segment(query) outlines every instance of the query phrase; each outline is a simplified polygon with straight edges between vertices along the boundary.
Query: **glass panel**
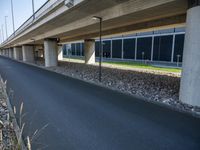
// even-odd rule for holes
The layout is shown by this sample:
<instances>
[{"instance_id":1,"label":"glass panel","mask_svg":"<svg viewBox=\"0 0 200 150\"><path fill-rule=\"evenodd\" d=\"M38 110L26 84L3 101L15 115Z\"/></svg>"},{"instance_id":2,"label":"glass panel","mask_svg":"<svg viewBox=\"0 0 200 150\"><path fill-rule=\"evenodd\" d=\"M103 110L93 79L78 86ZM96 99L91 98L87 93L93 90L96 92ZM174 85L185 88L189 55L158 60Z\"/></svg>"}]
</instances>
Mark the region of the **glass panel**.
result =
<instances>
[{"instance_id":1,"label":"glass panel","mask_svg":"<svg viewBox=\"0 0 200 150\"><path fill-rule=\"evenodd\" d=\"M135 57L135 39L124 39L124 53L123 51L124 57L123 55L124 59L134 59Z\"/></svg>"},{"instance_id":2,"label":"glass panel","mask_svg":"<svg viewBox=\"0 0 200 150\"><path fill-rule=\"evenodd\" d=\"M95 44L95 56L98 57L99 57L99 41L96 41Z\"/></svg>"},{"instance_id":3,"label":"glass panel","mask_svg":"<svg viewBox=\"0 0 200 150\"><path fill-rule=\"evenodd\" d=\"M115 58L121 58L122 50L122 40L120 39L118 40L113 40L112 43L112 57Z\"/></svg>"},{"instance_id":4,"label":"glass panel","mask_svg":"<svg viewBox=\"0 0 200 150\"><path fill-rule=\"evenodd\" d=\"M111 41L103 41L103 57L108 58L110 58L111 54Z\"/></svg>"},{"instance_id":5,"label":"glass panel","mask_svg":"<svg viewBox=\"0 0 200 150\"><path fill-rule=\"evenodd\" d=\"M144 38L138 38L137 41L137 59L142 60L151 60L151 53L152 41L152 37L146 37Z\"/></svg>"},{"instance_id":6,"label":"glass panel","mask_svg":"<svg viewBox=\"0 0 200 150\"><path fill-rule=\"evenodd\" d=\"M174 60L173 58L174 62L177 62L177 59L179 59L179 62L182 62L183 53L184 43L184 39L185 35L183 34L179 34L181 35L175 35L175 41L174 56Z\"/></svg>"},{"instance_id":7,"label":"glass panel","mask_svg":"<svg viewBox=\"0 0 200 150\"><path fill-rule=\"evenodd\" d=\"M67 55L67 44L66 44L64 45L63 46L63 55Z\"/></svg>"},{"instance_id":8,"label":"glass panel","mask_svg":"<svg viewBox=\"0 0 200 150\"><path fill-rule=\"evenodd\" d=\"M153 60L160 61L171 61L172 49L173 37L172 35L168 35L166 36L161 36L155 37L154 42L154 53Z\"/></svg>"},{"instance_id":9,"label":"glass panel","mask_svg":"<svg viewBox=\"0 0 200 150\"><path fill-rule=\"evenodd\" d=\"M82 44L82 48L81 55L84 56L84 43L80 43Z\"/></svg>"},{"instance_id":10,"label":"glass panel","mask_svg":"<svg viewBox=\"0 0 200 150\"><path fill-rule=\"evenodd\" d=\"M71 46L71 54L74 55L75 55L75 43L72 43Z\"/></svg>"},{"instance_id":11,"label":"glass panel","mask_svg":"<svg viewBox=\"0 0 200 150\"><path fill-rule=\"evenodd\" d=\"M81 52L81 44L80 43L76 43L76 55L79 56L80 56Z\"/></svg>"}]
</instances>

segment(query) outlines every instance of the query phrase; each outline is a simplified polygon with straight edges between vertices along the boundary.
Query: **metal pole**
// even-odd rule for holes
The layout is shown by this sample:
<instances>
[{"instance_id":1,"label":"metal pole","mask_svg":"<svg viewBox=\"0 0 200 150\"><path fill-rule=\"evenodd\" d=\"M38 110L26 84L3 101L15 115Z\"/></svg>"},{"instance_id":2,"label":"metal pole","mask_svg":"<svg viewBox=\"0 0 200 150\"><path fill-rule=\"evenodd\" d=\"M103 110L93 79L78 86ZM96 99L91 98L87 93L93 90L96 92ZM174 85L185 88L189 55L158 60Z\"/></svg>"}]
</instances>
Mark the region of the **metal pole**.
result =
<instances>
[{"instance_id":1,"label":"metal pole","mask_svg":"<svg viewBox=\"0 0 200 150\"><path fill-rule=\"evenodd\" d=\"M180 55L177 55L177 67L179 67Z\"/></svg>"},{"instance_id":2,"label":"metal pole","mask_svg":"<svg viewBox=\"0 0 200 150\"><path fill-rule=\"evenodd\" d=\"M135 43L135 62L137 59L137 50L138 48L137 43L138 39L136 34Z\"/></svg>"},{"instance_id":3,"label":"metal pole","mask_svg":"<svg viewBox=\"0 0 200 150\"><path fill-rule=\"evenodd\" d=\"M69 54L69 63L70 61L72 52L71 47L71 46L70 44L70 49L68 50Z\"/></svg>"},{"instance_id":4,"label":"metal pole","mask_svg":"<svg viewBox=\"0 0 200 150\"><path fill-rule=\"evenodd\" d=\"M98 58L100 58L99 63L99 82L103 81L102 80L102 18L99 18L100 22L100 39L99 48L100 52L99 53L100 57Z\"/></svg>"},{"instance_id":5,"label":"metal pole","mask_svg":"<svg viewBox=\"0 0 200 150\"><path fill-rule=\"evenodd\" d=\"M6 40L8 38L7 25L7 17L9 16L5 16L5 24L6 36Z\"/></svg>"},{"instance_id":6,"label":"metal pole","mask_svg":"<svg viewBox=\"0 0 200 150\"><path fill-rule=\"evenodd\" d=\"M0 29L0 39L1 43L3 43L2 34Z\"/></svg>"},{"instance_id":7,"label":"metal pole","mask_svg":"<svg viewBox=\"0 0 200 150\"><path fill-rule=\"evenodd\" d=\"M12 17L13 28L13 32L15 36L15 25L14 16L13 5L13 1L11 0L11 5Z\"/></svg>"},{"instance_id":8,"label":"metal pole","mask_svg":"<svg viewBox=\"0 0 200 150\"><path fill-rule=\"evenodd\" d=\"M123 61L124 57L124 38L122 34L122 40L121 53L121 58Z\"/></svg>"},{"instance_id":9,"label":"metal pole","mask_svg":"<svg viewBox=\"0 0 200 150\"><path fill-rule=\"evenodd\" d=\"M99 29L100 27L99 36L100 36L99 39L100 37L99 42L99 82L101 82L102 78L102 53L103 55L102 47L102 18L97 16L93 16L93 19L96 20L98 19L99 21Z\"/></svg>"},{"instance_id":10,"label":"metal pole","mask_svg":"<svg viewBox=\"0 0 200 150\"><path fill-rule=\"evenodd\" d=\"M32 0L32 5L33 17L33 21L35 19L35 15L34 4L34 0Z\"/></svg>"},{"instance_id":11,"label":"metal pole","mask_svg":"<svg viewBox=\"0 0 200 150\"><path fill-rule=\"evenodd\" d=\"M153 57L154 49L154 40L155 36L153 34L152 38L152 42L151 51L151 61L153 61Z\"/></svg>"},{"instance_id":12,"label":"metal pole","mask_svg":"<svg viewBox=\"0 0 200 150\"><path fill-rule=\"evenodd\" d=\"M174 57L175 43L175 39L176 37L174 32L173 35L173 39L172 48L171 59L171 63L173 63Z\"/></svg>"},{"instance_id":13,"label":"metal pole","mask_svg":"<svg viewBox=\"0 0 200 150\"><path fill-rule=\"evenodd\" d=\"M142 52L142 57L143 63L145 61L144 57L145 53L146 52Z\"/></svg>"},{"instance_id":14,"label":"metal pole","mask_svg":"<svg viewBox=\"0 0 200 150\"><path fill-rule=\"evenodd\" d=\"M3 25L1 26L2 32L2 37L4 43L4 34L3 29Z\"/></svg>"}]
</instances>

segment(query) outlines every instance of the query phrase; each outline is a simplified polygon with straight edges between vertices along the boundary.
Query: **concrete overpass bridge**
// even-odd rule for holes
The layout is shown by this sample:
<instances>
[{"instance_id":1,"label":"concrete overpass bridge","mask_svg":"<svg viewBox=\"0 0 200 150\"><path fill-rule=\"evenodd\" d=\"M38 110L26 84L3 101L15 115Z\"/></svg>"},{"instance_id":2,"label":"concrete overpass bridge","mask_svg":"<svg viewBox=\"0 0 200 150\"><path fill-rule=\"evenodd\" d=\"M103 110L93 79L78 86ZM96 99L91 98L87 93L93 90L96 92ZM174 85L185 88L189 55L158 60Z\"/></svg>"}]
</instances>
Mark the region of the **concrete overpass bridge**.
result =
<instances>
[{"instance_id":1,"label":"concrete overpass bridge","mask_svg":"<svg viewBox=\"0 0 200 150\"><path fill-rule=\"evenodd\" d=\"M6 55L15 59L22 59L23 61L32 62L34 61L34 48L41 45L44 49L45 66L56 66L58 59L57 55L61 52L61 45L71 41L84 40L84 51L86 64L94 63L95 59L95 38L98 38L99 32L99 22L92 20L92 16L98 16L103 18L103 36L109 36L117 34L121 34L132 33L140 31L145 31L163 28L168 28L180 26L186 26L186 33L184 49L183 64L183 69L180 93L180 100L192 105L200 106L200 99L199 101L200 93L200 79L199 81L200 66L199 57L200 53L199 49L200 49L200 0L108 0L104 1L94 0L51 0L42 7L32 16L12 35L5 41L1 45L1 54Z\"/></svg>"}]
</instances>

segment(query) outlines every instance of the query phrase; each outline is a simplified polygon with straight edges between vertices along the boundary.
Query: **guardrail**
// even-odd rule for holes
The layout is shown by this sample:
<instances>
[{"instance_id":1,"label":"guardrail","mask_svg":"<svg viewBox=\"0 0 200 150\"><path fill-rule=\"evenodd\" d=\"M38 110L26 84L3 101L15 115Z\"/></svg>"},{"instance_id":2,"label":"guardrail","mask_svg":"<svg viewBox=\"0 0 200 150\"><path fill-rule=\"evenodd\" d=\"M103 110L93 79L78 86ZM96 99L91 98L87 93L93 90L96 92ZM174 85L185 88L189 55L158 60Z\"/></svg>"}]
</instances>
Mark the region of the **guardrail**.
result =
<instances>
[{"instance_id":1,"label":"guardrail","mask_svg":"<svg viewBox=\"0 0 200 150\"><path fill-rule=\"evenodd\" d=\"M2 43L0 44L2 45L6 44L6 43L14 38L25 30L35 22L41 18L43 16L51 9L55 6L65 1L66 0L49 0L41 6L36 12L21 25L17 30L13 33ZM74 5L75 5L79 3L84 0L74 0Z\"/></svg>"}]
</instances>

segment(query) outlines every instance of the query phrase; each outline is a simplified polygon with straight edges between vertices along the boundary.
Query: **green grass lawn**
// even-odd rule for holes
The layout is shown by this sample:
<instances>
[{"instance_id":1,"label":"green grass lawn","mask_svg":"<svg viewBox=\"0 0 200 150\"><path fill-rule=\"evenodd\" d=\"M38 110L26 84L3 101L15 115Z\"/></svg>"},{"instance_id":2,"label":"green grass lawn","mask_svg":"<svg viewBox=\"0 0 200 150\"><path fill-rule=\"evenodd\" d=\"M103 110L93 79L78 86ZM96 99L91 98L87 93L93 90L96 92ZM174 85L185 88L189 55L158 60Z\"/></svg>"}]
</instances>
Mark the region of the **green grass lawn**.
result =
<instances>
[{"instance_id":1,"label":"green grass lawn","mask_svg":"<svg viewBox=\"0 0 200 150\"><path fill-rule=\"evenodd\" d=\"M182 70L177 68L163 67L158 67L147 64L135 62L118 62L112 61L110 62L104 62L101 64L110 65L108 64L118 67L134 68L141 69L147 69L152 70L163 71L167 72L180 73L181 71ZM84 63L84 60L79 58L65 58L62 60L67 61L76 62L80 63ZM95 63L98 64L98 62Z\"/></svg>"},{"instance_id":2,"label":"green grass lawn","mask_svg":"<svg viewBox=\"0 0 200 150\"><path fill-rule=\"evenodd\" d=\"M180 73L181 71L181 69L177 68L160 67L158 67L146 64L134 62L103 62L103 64L110 64L117 67L117 66L129 68L139 68L146 69L155 70L162 71L171 72Z\"/></svg>"}]
</instances>

